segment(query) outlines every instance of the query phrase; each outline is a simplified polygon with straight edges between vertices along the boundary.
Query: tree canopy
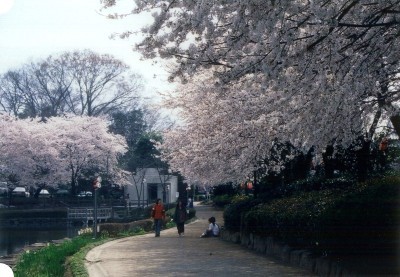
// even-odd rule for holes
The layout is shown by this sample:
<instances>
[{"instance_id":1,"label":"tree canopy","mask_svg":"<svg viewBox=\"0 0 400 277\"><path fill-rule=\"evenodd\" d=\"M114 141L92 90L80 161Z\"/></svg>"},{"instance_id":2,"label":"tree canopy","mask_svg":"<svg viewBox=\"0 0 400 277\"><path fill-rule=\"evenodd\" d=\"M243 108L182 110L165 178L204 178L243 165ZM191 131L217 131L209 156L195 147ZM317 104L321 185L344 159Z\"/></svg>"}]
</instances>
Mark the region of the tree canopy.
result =
<instances>
[{"instance_id":1,"label":"tree canopy","mask_svg":"<svg viewBox=\"0 0 400 277\"><path fill-rule=\"evenodd\" d=\"M175 100L170 99L168 105L181 109L185 123L180 129L172 130L165 137L164 149L173 166L185 175L204 180L220 180L239 179L251 173L258 162L269 155L274 141L289 141L297 147L308 149L314 145L317 152L322 152L326 145L334 143L349 145L362 135L371 139L379 126L390 120L398 131L399 103L399 46L400 0L363 1L359 0L298 1L260 0L238 1L185 1L181 0L159 1L137 0L132 14L152 12L154 23L142 29L145 38L135 47L148 59L156 58L169 59L177 63L170 76L171 80L180 79L185 85L176 91ZM118 5L118 1L103 0L103 5L107 8Z\"/></svg>"},{"instance_id":2,"label":"tree canopy","mask_svg":"<svg viewBox=\"0 0 400 277\"><path fill-rule=\"evenodd\" d=\"M0 77L0 108L6 113L21 117L43 117L60 116L67 114L99 116L136 105L138 101L138 94L143 87L142 77L132 72L126 64L110 55L106 54L98 54L88 50L83 51L65 52L55 56L51 55L45 59L23 65L21 68L10 70Z\"/></svg>"},{"instance_id":3,"label":"tree canopy","mask_svg":"<svg viewBox=\"0 0 400 277\"><path fill-rule=\"evenodd\" d=\"M111 134L108 130L108 122L104 119L97 117L78 116L60 117L53 117L44 122L40 118L18 119L12 116L1 115L0 120L0 173L7 176L12 175L17 176L20 185L30 186L45 183L49 186L56 187L60 184L72 184L72 192L76 186L78 178L97 177L83 175L89 171L99 176L105 174L117 183L121 183L123 179L123 173L118 166L118 158L126 152L127 145L125 139L119 135Z\"/></svg>"},{"instance_id":4,"label":"tree canopy","mask_svg":"<svg viewBox=\"0 0 400 277\"><path fill-rule=\"evenodd\" d=\"M10 70L0 76L0 119L2 127L0 142L0 175L12 177L23 185L32 185L46 183L51 186L56 186L60 183L71 183L73 188L88 178L92 178L95 173L102 174L106 184L124 183L121 173L125 170L134 171L140 166L154 166L162 164L159 157L155 157L153 137L161 138L156 133L167 124L171 124L167 117L162 117L159 111L142 102L138 92L144 87L141 76L130 71L129 66L109 55L105 54L101 55L88 50L50 55L45 59L23 65L22 68Z\"/></svg>"},{"instance_id":5,"label":"tree canopy","mask_svg":"<svg viewBox=\"0 0 400 277\"><path fill-rule=\"evenodd\" d=\"M116 134L123 135L126 139L128 147L128 151L120 158L120 167L128 171L135 172L139 168L151 168L149 167L158 168L167 168L168 166L161 161L159 151L155 148L156 144L162 140L160 131L153 131L153 128L160 119L156 120L156 116L151 116L155 114L148 109L140 109L123 112L121 111L111 114L111 120L110 131ZM150 115L151 118L155 120L148 123L149 116L145 115Z\"/></svg>"}]
</instances>

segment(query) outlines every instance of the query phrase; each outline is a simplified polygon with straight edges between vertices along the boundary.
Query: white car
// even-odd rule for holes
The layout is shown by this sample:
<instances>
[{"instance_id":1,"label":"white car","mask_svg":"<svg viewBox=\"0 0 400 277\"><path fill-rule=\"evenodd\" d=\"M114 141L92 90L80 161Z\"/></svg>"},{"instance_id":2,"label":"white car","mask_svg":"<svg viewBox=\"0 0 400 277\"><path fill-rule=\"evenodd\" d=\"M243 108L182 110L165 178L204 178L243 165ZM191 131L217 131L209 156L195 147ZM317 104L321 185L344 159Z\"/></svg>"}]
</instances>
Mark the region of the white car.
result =
<instances>
[{"instance_id":1,"label":"white car","mask_svg":"<svg viewBox=\"0 0 400 277\"><path fill-rule=\"evenodd\" d=\"M39 194L39 197L42 198L50 198L51 195L50 194L48 191L49 190L43 189L42 189Z\"/></svg>"},{"instance_id":2,"label":"white car","mask_svg":"<svg viewBox=\"0 0 400 277\"><path fill-rule=\"evenodd\" d=\"M82 191L76 196L81 197L91 197L92 196L92 192L88 191Z\"/></svg>"},{"instance_id":3,"label":"white car","mask_svg":"<svg viewBox=\"0 0 400 277\"><path fill-rule=\"evenodd\" d=\"M25 187L16 187L12 192L12 196L17 197L29 197L30 195L30 194L26 189Z\"/></svg>"}]
</instances>

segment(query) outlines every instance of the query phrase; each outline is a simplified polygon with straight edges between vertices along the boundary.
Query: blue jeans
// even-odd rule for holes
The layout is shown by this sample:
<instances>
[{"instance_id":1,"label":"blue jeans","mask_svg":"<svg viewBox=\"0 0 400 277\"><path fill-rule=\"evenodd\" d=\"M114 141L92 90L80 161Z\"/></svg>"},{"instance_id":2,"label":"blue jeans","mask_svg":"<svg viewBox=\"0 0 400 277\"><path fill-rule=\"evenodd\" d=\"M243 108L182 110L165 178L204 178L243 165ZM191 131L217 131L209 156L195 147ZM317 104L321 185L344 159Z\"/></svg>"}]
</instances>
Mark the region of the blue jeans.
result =
<instances>
[{"instance_id":1,"label":"blue jeans","mask_svg":"<svg viewBox=\"0 0 400 277\"><path fill-rule=\"evenodd\" d=\"M157 236L161 235L160 234L162 223L162 219L154 219L154 225L155 235Z\"/></svg>"}]
</instances>

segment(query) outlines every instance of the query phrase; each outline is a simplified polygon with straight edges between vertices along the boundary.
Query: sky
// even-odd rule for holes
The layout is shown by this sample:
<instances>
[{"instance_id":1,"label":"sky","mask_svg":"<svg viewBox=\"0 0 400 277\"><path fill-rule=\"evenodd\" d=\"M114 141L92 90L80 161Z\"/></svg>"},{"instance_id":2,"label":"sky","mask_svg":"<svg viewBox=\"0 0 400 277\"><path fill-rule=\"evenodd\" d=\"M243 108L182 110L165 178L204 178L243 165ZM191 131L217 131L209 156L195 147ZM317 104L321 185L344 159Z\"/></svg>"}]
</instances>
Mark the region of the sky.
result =
<instances>
[{"instance_id":1,"label":"sky","mask_svg":"<svg viewBox=\"0 0 400 277\"><path fill-rule=\"evenodd\" d=\"M11 69L17 69L24 64L33 61L44 59L51 55L56 55L66 51L89 49L100 54L110 54L129 65L133 71L141 74L144 78L146 88L143 97L152 98L156 97L155 91L162 91L171 87L167 80L167 74L158 63L155 67L150 61L140 61L140 55L132 50L134 42L139 40L133 37L128 40L117 39L110 39L111 34L132 30L139 30L141 26L149 22L149 18L144 16L132 16L123 20L109 20L104 16L109 10L101 11L100 0L0 0L0 75ZM126 1L122 11L126 13L133 7L129 6L135 1Z\"/></svg>"}]
</instances>

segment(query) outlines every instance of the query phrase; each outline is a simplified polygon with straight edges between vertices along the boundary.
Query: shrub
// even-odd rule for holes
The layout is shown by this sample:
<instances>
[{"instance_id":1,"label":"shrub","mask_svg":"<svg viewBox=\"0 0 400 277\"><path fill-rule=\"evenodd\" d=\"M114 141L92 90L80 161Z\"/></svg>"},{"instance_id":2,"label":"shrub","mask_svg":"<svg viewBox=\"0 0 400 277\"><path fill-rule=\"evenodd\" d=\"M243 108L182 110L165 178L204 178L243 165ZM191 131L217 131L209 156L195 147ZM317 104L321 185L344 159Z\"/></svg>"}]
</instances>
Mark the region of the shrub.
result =
<instances>
[{"instance_id":1,"label":"shrub","mask_svg":"<svg viewBox=\"0 0 400 277\"><path fill-rule=\"evenodd\" d=\"M272 236L284 240L293 245L298 246L309 247L314 243L314 239L316 235L315 229L321 216L329 205L334 201L335 197L333 192L327 190L318 192L301 193L291 197L278 199L274 200L269 203L263 203L255 206L245 214L243 224L243 229L248 232L252 232L265 236Z\"/></svg>"},{"instance_id":2,"label":"shrub","mask_svg":"<svg viewBox=\"0 0 400 277\"><path fill-rule=\"evenodd\" d=\"M234 196L233 196L231 200L231 201L233 204L238 203L243 201L247 201L251 199L252 199L252 197L248 195L242 194L238 194Z\"/></svg>"},{"instance_id":3,"label":"shrub","mask_svg":"<svg viewBox=\"0 0 400 277\"><path fill-rule=\"evenodd\" d=\"M216 196L228 195L232 196L237 192L231 182L227 184L222 184L214 187L213 190L213 195Z\"/></svg>"},{"instance_id":4,"label":"shrub","mask_svg":"<svg viewBox=\"0 0 400 277\"><path fill-rule=\"evenodd\" d=\"M147 206L149 207L130 207L129 210L125 207L119 207L121 208L113 207L114 215L116 215L117 216L109 221L115 222L122 223L128 223L134 221L145 219L150 217L151 213L152 206Z\"/></svg>"},{"instance_id":5,"label":"shrub","mask_svg":"<svg viewBox=\"0 0 400 277\"><path fill-rule=\"evenodd\" d=\"M176 224L173 220L172 218L170 221L166 222L165 226L166 226L167 229L171 228L176 227Z\"/></svg>"},{"instance_id":6,"label":"shrub","mask_svg":"<svg viewBox=\"0 0 400 277\"><path fill-rule=\"evenodd\" d=\"M213 202L216 206L221 207L225 207L223 206L227 205L231 203L232 196L225 194L224 195L220 195L216 196L213 197Z\"/></svg>"},{"instance_id":7,"label":"shrub","mask_svg":"<svg viewBox=\"0 0 400 277\"><path fill-rule=\"evenodd\" d=\"M280 189L280 196L290 196L296 193L302 192L317 191L328 189L343 189L350 188L356 185L356 181L354 179L342 176L342 177L328 179L320 177L312 177L305 179L296 181L290 184L284 185Z\"/></svg>"},{"instance_id":8,"label":"shrub","mask_svg":"<svg viewBox=\"0 0 400 277\"><path fill-rule=\"evenodd\" d=\"M137 228L141 228L145 231L151 231L152 229L153 221L150 219L142 219L144 220L133 221L135 222L123 223L105 223L99 224L100 232L101 233L106 232L108 233L110 237L115 237L122 233L127 232L133 232Z\"/></svg>"},{"instance_id":9,"label":"shrub","mask_svg":"<svg viewBox=\"0 0 400 277\"><path fill-rule=\"evenodd\" d=\"M189 212L187 220L188 219L189 220L195 217L196 215L196 210L193 208L189 208Z\"/></svg>"},{"instance_id":10,"label":"shrub","mask_svg":"<svg viewBox=\"0 0 400 277\"><path fill-rule=\"evenodd\" d=\"M251 197L243 197L243 199L240 199L240 197L235 197L233 202L225 207L225 210L223 214L225 227L226 228L233 231L240 231L240 229L242 214L243 213L247 211L252 207L258 204L260 200L249 198Z\"/></svg>"},{"instance_id":11,"label":"shrub","mask_svg":"<svg viewBox=\"0 0 400 277\"><path fill-rule=\"evenodd\" d=\"M351 187L334 185L334 189L327 189L318 191L304 192L288 197L274 200L269 203L261 203L251 208L252 201L246 201L230 206L225 212L231 215L223 214L229 224L225 224L228 229L237 229L238 224L233 225L234 221L239 220L239 213L244 212L242 226L245 231L267 236L273 236L281 239L295 246L312 248L317 251L330 252L354 251L371 252L381 251L388 252L393 251L397 236L397 225L399 221L399 177L388 177L383 179L374 180Z\"/></svg>"},{"instance_id":12,"label":"shrub","mask_svg":"<svg viewBox=\"0 0 400 277\"><path fill-rule=\"evenodd\" d=\"M391 176L381 179L375 179L358 185L356 188L337 200L326 212L321 220L320 231L320 246L326 248L330 249L335 252L342 252L346 248L354 251L371 252L389 252L394 251L394 247L398 239L398 225L400 221L399 207L400 185L400 178ZM338 240L342 243L337 245Z\"/></svg>"}]
</instances>

